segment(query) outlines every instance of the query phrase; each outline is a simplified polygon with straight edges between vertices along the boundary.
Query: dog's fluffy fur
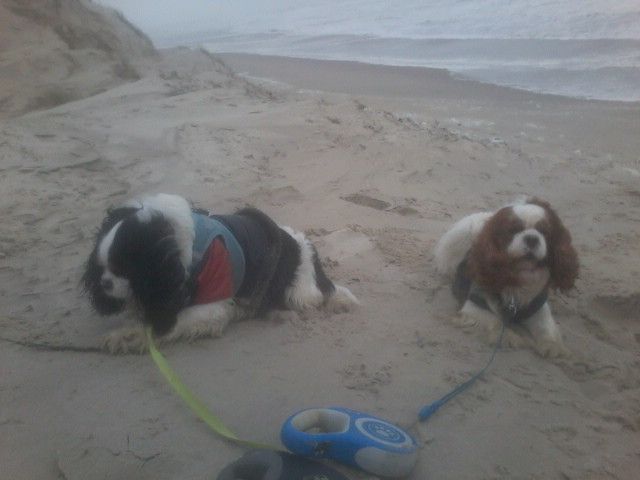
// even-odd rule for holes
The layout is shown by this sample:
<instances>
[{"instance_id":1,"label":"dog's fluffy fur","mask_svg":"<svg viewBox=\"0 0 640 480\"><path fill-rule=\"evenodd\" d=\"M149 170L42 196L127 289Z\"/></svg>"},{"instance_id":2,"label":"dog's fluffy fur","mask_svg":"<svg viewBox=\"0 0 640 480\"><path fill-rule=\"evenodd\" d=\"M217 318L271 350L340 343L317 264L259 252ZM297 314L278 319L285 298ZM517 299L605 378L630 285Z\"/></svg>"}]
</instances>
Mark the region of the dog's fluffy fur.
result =
<instances>
[{"instance_id":1,"label":"dog's fluffy fur","mask_svg":"<svg viewBox=\"0 0 640 480\"><path fill-rule=\"evenodd\" d=\"M220 335L230 321L264 314L273 309L302 310L324 306L333 311L346 311L359 302L347 288L335 284L325 275L314 247L304 234L277 225L264 213L256 209L245 209L236 213L237 218L255 225L267 246L258 258L251 257L242 286L234 298L206 304L193 305L189 304L191 283L190 272L195 234L191 207L185 199L176 195L158 194L130 201L120 207L109 210L97 233L94 247L86 264L82 284L96 311L104 316L118 313L133 306L141 320L134 326L121 328L109 334L105 340L105 347L112 352L145 351L146 343L143 326L151 326L155 334L164 341Z\"/></svg>"},{"instance_id":2,"label":"dog's fluffy fur","mask_svg":"<svg viewBox=\"0 0 640 480\"><path fill-rule=\"evenodd\" d=\"M547 201L534 198L524 199L494 212L472 214L460 220L441 238L436 247L435 258L438 270L448 276L464 274L483 293L490 310L483 309L468 298L459 298L461 305L459 321L462 325L484 325L494 342L501 327L502 313L499 305L511 300L519 308L527 305L547 288L565 291L573 287L578 273L578 258L571 242L571 236ZM541 308L519 325L512 325L506 330L504 342L512 347L530 343L541 355L554 356L567 354L560 331L551 313L550 305L545 301Z\"/></svg>"}]
</instances>

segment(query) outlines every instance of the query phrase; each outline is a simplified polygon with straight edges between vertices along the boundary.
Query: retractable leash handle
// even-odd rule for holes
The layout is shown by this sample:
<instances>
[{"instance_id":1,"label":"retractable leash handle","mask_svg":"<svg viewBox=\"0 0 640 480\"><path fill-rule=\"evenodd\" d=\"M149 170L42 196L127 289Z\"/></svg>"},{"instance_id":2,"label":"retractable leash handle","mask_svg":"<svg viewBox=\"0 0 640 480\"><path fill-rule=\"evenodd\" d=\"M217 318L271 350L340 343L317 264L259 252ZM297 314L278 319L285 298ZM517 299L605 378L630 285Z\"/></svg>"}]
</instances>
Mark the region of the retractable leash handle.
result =
<instances>
[{"instance_id":1,"label":"retractable leash handle","mask_svg":"<svg viewBox=\"0 0 640 480\"><path fill-rule=\"evenodd\" d=\"M303 410L289 417L282 427L281 434L282 443L292 452L303 456L315 458L327 458L384 477L402 477L408 475L416 464L418 451L416 442L409 434L391 423L371 415L340 407L316 408Z\"/></svg>"}]
</instances>

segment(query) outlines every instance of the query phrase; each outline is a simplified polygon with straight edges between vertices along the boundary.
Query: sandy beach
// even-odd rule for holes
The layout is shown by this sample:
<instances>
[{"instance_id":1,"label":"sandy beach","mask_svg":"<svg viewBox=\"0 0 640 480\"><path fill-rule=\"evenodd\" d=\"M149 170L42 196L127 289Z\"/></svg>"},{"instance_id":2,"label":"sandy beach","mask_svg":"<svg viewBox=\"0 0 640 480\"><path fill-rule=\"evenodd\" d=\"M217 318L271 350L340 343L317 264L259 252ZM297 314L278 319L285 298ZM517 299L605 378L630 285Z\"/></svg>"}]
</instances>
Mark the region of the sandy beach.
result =
<instances>
[{"instance_id":1,"label":"sandy beach","mask_svg":"<svg viewBox=\"0 0 640 480\"><path fill-rule=\"evenodd\" d=\"M331 315L325 312L284 313L232 325L222 338L168 346L162 349L182 379L241 437L278 444L281 424L294 411L313 406L341 405L376 414L410 430L421 445L419 461L410 479L634 479L640 466L640 105L542 95L452 78L446 71L243 55L210 56L200 51L173 49L146 63L140 77L83 99L5 119L0 122L0 179L2 230L0 236L0 461L4 479L212 479L226 464L239 457L243 450L218 438L171 391L147 355L113 355L90 351L118 321L93 314L77 283L105 208L145 192L175 192L221 214L254 204L282 223L308 232L331 276L356 294L364 305L355 312ZM431 254L436 241L454 221L471 212L498 208L523 193L549 199L571 231L581 259L581 277L570 295L553 295L551 305L572 355L558 360L544 359L528 349L503 349L483 379L424 424L416 423L418 410L476 372L489 358L492 348L478 335L453 326L455 305L447 283L436 275ZM374 478L344 469L351 478Z\"/></svg>"}]
</instances>

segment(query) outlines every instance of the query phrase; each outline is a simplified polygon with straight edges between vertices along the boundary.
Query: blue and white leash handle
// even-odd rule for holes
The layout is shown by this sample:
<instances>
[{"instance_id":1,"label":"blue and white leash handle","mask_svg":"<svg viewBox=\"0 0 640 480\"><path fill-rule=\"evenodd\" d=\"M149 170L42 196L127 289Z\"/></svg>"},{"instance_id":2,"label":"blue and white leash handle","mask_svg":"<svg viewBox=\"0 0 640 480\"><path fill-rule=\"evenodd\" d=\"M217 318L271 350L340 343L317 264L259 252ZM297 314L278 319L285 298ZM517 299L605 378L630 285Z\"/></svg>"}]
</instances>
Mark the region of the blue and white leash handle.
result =
<instances>
[{"instance_id":1,"label":"blue and white leash handle","mask_svg":"<svg viewBox=\"0 0 640 480\"><path fill-rule=\"evenodd\" d=\"M312 458L328 458L373 474L385 477L402 477L408 475L416 463L418 451L416 442L407 432L384 420L368 414L341 407L305 409L289 417L282 427L281 434L282 443L293 453Z\"/></svg>"}]
</instances>

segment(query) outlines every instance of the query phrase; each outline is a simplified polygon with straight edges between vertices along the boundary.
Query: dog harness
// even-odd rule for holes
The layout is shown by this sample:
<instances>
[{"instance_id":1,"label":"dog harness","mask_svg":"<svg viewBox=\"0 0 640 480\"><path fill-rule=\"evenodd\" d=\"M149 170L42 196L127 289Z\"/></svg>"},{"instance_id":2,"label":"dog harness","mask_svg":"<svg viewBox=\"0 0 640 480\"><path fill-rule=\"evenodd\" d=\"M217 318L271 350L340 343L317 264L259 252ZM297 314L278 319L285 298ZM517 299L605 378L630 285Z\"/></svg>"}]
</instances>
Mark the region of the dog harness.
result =
<instances>
[{"instance_id":1,"label":"dog harness","mask_svg":"<svg viewBox=\"0 0 640 480\"><path fill-rule=\"evenodd\" d=\"M466 273L467 261L466 257L458 266L453 286L454 294L460 301L469 300L477 306L485 310L493 312L487 299L488 297L492 298L497 306L499 314L506 323L516 323L521 322L529 318L539 311L548 299L548 288L546 288L531 301L525 305L518 305L513 297L506 304L504 300L501 296L487 293L471 280Z\"/></svg>"},{"instance_id":2,"label":"dog harness","mask_svg":"<svg viewBox=\"0 0 640 480\"><path fill-rule=\"evenodd\" d=\"M239 290L244 280L246 265L243 249L231 231L220 221L214 217L198 213L191 213L194 222L195 236L193 243L193 252L190 275L195 284L194 292L191 300L191 304L204 304L233 297Z\"/></svg>"}]
</instances>

